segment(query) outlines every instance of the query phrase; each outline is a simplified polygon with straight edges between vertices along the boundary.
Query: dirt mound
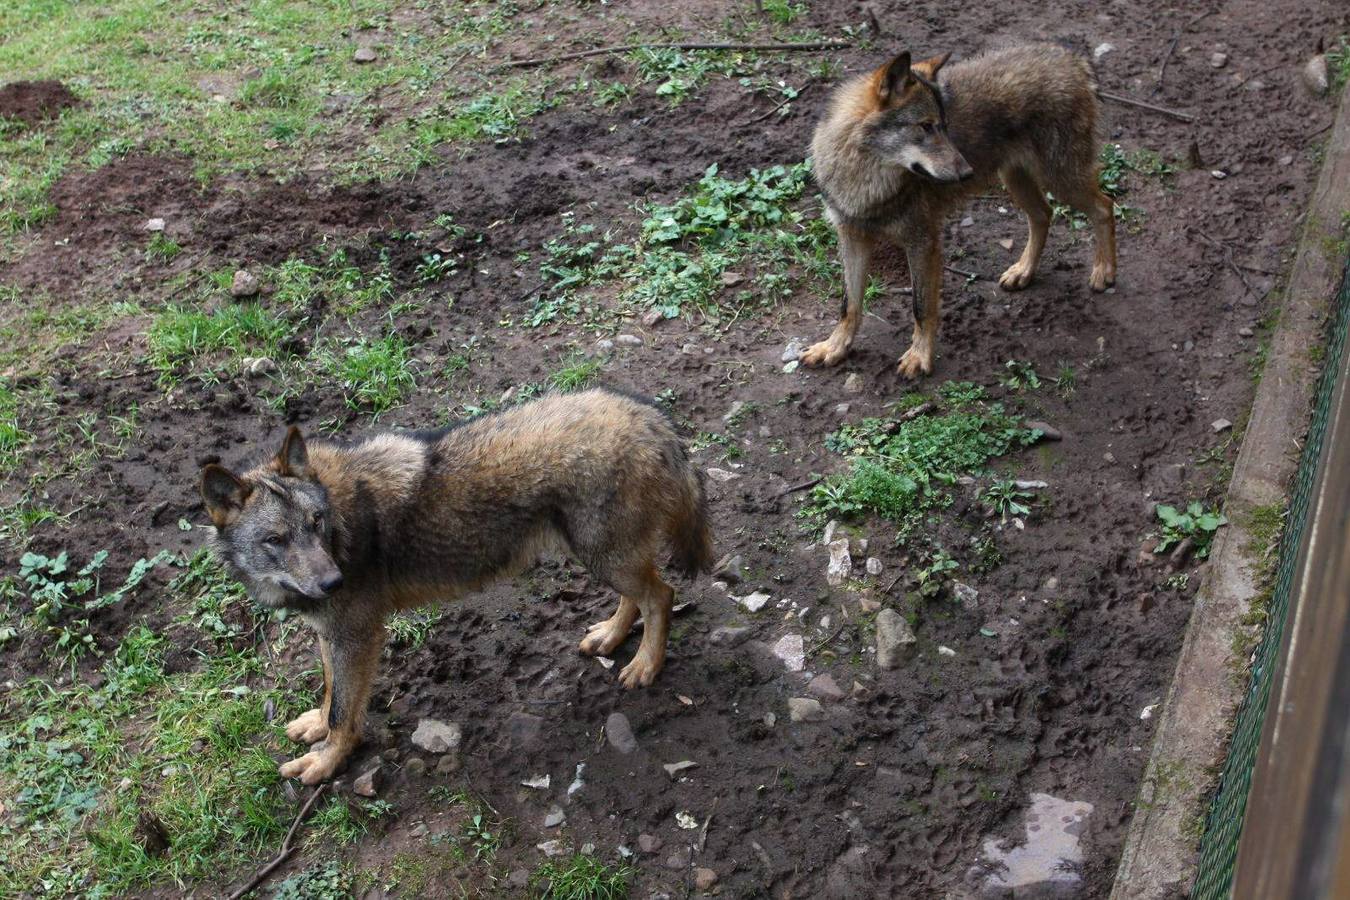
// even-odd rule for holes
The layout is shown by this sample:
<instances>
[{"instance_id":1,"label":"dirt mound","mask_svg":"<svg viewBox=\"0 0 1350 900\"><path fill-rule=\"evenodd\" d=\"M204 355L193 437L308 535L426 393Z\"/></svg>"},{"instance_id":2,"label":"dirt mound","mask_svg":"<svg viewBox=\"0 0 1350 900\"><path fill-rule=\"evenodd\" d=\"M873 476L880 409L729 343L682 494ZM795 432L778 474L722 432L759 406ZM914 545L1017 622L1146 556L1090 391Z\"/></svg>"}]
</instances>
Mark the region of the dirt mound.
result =
<instances>
[{"instance_id":1,"label":"dirt mound","mask_svg":"<svg viewBox=\"0 0 1350 900\"><path fill-rule=\"evenodd\" d=\"M57 118L62 110L75 106L80 102L78 97L61 82L53 80L19 81L9 83L0 88L0 117L16 120L27 126L31 126Z\"/></svg>"}]
</instances>

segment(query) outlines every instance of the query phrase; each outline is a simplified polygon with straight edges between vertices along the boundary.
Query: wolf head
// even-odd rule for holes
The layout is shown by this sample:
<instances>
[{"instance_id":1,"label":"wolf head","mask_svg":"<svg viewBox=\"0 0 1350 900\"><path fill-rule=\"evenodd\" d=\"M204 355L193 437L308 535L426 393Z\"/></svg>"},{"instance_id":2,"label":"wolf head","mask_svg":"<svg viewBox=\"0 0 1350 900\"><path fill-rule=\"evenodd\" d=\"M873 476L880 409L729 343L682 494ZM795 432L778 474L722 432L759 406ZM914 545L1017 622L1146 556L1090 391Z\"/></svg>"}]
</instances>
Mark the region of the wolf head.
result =
<instances>
[{"instance_id":1,"label":"wolf head","mask_svg":"<svg viewBox=\"0 0 1350 900\"><path fill-rule=\"evenodd\" d=\"M909 52L904 52L876 70L870 80L876 112L871 118L870 132L865 140L867 147L886 162L929 180L947 183L962 181L973 175L973 169L949 139L942 95L935 81L938 71L947 60L950 53L912 64Z\"/></svg>"},{"instance_id":2,"label":"wolf head","mask_svg":"<svg viewBox=\"0 0 1350 900\"><path fill-rule=\"evenodd\" d=\"M271 607L308 608L334 594L342 587L343 577L333 558L334 519L326 489L315 479L310 468L306 446L298 428L292 426L275 459L240 476L217 464L208 465L202 470L201 491L205 506L216 528L214 547L218 557L258 602Z\"/></svg>"}]
</instances>

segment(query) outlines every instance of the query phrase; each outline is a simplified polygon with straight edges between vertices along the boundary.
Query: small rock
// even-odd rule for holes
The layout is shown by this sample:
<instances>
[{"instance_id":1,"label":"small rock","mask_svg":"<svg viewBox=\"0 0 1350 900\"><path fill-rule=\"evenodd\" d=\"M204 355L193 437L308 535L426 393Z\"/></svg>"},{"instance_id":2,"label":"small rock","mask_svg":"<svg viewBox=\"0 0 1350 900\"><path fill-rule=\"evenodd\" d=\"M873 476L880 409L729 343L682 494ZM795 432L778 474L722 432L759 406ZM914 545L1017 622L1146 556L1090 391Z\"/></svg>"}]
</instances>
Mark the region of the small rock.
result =
<instances>
[{"instance_id":1,"label":"small rock","mask_svg":"<svg viewBox=\"0 0 1350 900\"><path fill-rule=\"evenodd\" d=\"M257 277L246 270L241 269L234 272L230 289L231 296L237 298L246 298L256 296L259 292L259 283Z\"/></svg>"},{"instance_id":2,"label":"small rock","mask_svg":"<svg viewBox=\"0 0 1350 900\"><path fill-rule=\"evenodd\" d=\"M613 350L614 346L614 342L609 339L606 338L597 340L593 346L592 355L607 353Z\"/></svg>"},{"instance_id":3,"label":"small rock","mask_svg":"<svg viewBox=\"0 0 1350 900\"><path fill-rule=\"evenodd\" d=\"M708 891L715 885L718 879L717 873L712 869L701 867L694 869L694 883L696 890L703 891Z\"/></svg>"},{"instance_id":4,"label":"small rock","mask_svg":"<svg viewBox=\"0 0 1350 900\"><path fill-rule=\"evenodd\" d=\"M642 317L641 321L644 326L650 328L655 326L661 322L665 317L661 309L654 308L647 311Z\"/></svg>"},{"instance_id":5,"label":"small rock","mask_svg":"<svg viewBox=\"0 0 1350 900\"><path fill-rule=\"evenodd\" d=\"M605 732L610 745L623 754L631 754L639 748L627 717L621 713L615 712L608 717L605 727Z\"/></svg>"},{"instance_id":6,"label":"small rock","mask_svg":"<svg viewBox=\"0 0 1350 900\"><path fill-rule=\"evenodd\" d=\"M741 644L750 636L751 630L747 627L720 626L708 635L708 642L713 645L733 648Z\"/></svg>"},{"instance_id":7,"label":"small rock","mask_svg":"<svg viewBox=\"0 0 1350 900\"><path fill-rule=\"evenodd\" d=\"M543 821L543 828L553 828L562 825L565 821L566 817L564 811L559 807L555 805L550 808Z\"/></svg>"},{"instance_id":8,"label":"small rock","mask_svg":"<svg viewBox=\"0 0 1350 900\"><path fill-rule=\"evenodd\" d=\"M1014 243L1013 239L1002 239L997 242L1004 249L1010 251L1013 249Z\"/></svg>"},{"instance_id":9,"label":"small rock","mask_svg":"<svg viewBox=\"0 0 1350 900\"><path fill-rule=\"evenodd\" d=\"M1329 71L1326 56L1322 53L1318 53L1310 58L1303 68L1301 74L1301 80L1307 90L1315 96L1323 96L1329 91Z\"/></svg>"},{"instance_id":10,"label":"small rock","mask_svg":"<svg viewBox=\"0 0 1350 900\"><path fill-rule=\"evenodd\" d=\"M535 847L547 857L554 857L562 855L567 852L566 848L562 841L558 839L555 839L535 845Z\"/></svg>"},{"instance_id":11,"label":"small rock","mask_svg":"<svg viewBox=\"0 0 1350 900\"><path fill-rule=\"evenodd\" d=\"M1150 720L1159 704L1157 703L1147 705L1143 708L1140 714L1140 720Z\"/></svg>"},{"instance_id":12,"label":"small rock","mask_svg":"<svg viewBox=\"0 0 1350 900\"><path fill-rule=\"evenodd\" d=\"M1043 586L1043 590L1048 593L1054 593L1057 589L1059 585L1059 579L1054 576L1050 576L1045 582Z\"/></svg>"},{"instance_id":13,"label":"small rock","mask_svg":"<svg viewBox=\"0 0 1350 900\"><path fill-rule=\"evenodd\" d=\"M1288 167L1292 165L1294 161L1294 156L1290 154L1287 154L1280 157L1278 161L1280 166L1284 167Z\"/></svg>"},{"instance_id":14,"label":"small rock","mask_svg":"<svg viewBox=\"0 0 1350 900\"><path fill-rule=\"evenodd\" d=\"M691 849L687 846L676 849L668 855L664 863L666 868L673 871L678 871L686 869L691 864L692 853Z\"/></svg>"},{"instance_id":15,"label":"small rock","mask_svg":"<svg viewBox=\"0 0 1350 900\"><path fill-rule=\"evenodd\" d=\"M865 613L874 613L881 609L881 602L866 596L859 596L858 601L860 609Z\"/></svg>"},{"instance_id":16,"label":"small rock","mask_svg":"<svg viewBox=\"0 0 1350 900\"><path fill-rule=\"evenodd\" d=\"M829 542L830 560L827 568L826 577L827 583L833 586L841 586L851 573L852 563L849 547L849 542L847 538L843 538Z\"/></svg>"},{"instance_id":17,"label":"small rock","mask_svg":"<svg viewBox=\"0 0 1350 900\"><path fill-rule=\"evenodd\" d=\"M734 598L748 611L754 613L762 609L771 599L771 595L761 592L755 592L742 598Z\"/></svg>"},{"instance_id":18,"label":"small rock","mask_svg":"<svg viewBox=\"0 0 1350 900\"><path fill-rule=\"evenodd\" d=\"M663 768L671 778L673 780L677 779L680 774L698 766L696 762L688 760L678 762L669 764L664 764Z\"/></svg>"},{"instance_id":19,"label":"small rock","mask_svg":"<svg viewBox=\"0 0 1350 900\"><path fill-rule=\"evenodd\" d=\"M772 431L768 425L760 425L758 431L759 438L768 438L772 437Z\"/></svg>"},{"instance_id":20,"label":"small rock","mask_svg":"<svg viewBox=\"0 0 1350 900\"><path fill-rule=\"evenodd\" d=\"M953 657L957 655L955 650L946 646L938 646L938 653L943 656Z\"/></svg>"},{"instance_id":21,"label":"small rock","mask_svg":"<svg viewBox=\"0 0 1350 900\"><path fill-rule=\"evenodd\" d=\"M382 779L382 767L377 763L353 781L353 793L363 797L372 798L376 796Z\"/></svg>"},{"instance_id":22,"label":"small rock","mask_svg":"<svg viewBox=\"0 0 1350 900\"><path fill-rule=\"evenodd\" d=\"M462 730L457 723L446 723L432 718L422 718L419 722L412 736L412 743L417 747L428 752L440 754L458 750L462 737Z\"/></svg>"},{"instance_id":23,"label":"small rock","mask_svg":"<svg viewBox=\"0 0 1350 900\"><path fill-rule=\"evenodd\" d=\"M616 345L620 346L635 347L643 345L643 340L636 335L628 334L618 334L613 340Z\"/></svg>"},{"instance_id":24,"label":"small rock","mask_svg":"<svg viewBox=\"0 0 1350 900\"><path fill-rule=\"evenodd\" d=\"M836 520L830 520L826 525L823 531L822 543L827 546L835 540L835 535L840 527L840 523Z\"/></svg>"},{"instance_id":25,"label":"small rock","mask_svg":"<svg viewBox=\"0 0 1350 900\"><path fill-rule=\"evenodd\" d=\"M1093 61L1100 61L1106 55L1116 49L1114 45L1108 42L1103 42L1096 46L1093 51Z\"/></svg>"},{"instance_id":26,"label":"small rock","mask_svg":"<svg viewBox=\"0 0 1350 900\"><path fill-rule=\"evenodd\" d=\"M959 223L961 227L970 227L974 225L974 219L969 216L965 216Z\"/></svg>"},{"instance_id":27,"label":"small rock","mask_svg":"<svg viewBox=\"0 0 1350 900\"><path fill-rule=\"evenodd\" d=\"M964 609L969 610L974 610L978 609L978 590L971 586L960 582L953 582L953 593Z\"/></svg>"},{"instance_id":28,"label":"small rock","mask_svg":"<svg viewBox=\"0 0 1350 900\"><path fill-rule=\"evenodd\" d=\"M460 759L457 753L448 753L442 755L438 760L435 769L438 774L444 776L452 775L458 772L461 767Z\"/></svg>"},{"instance_id":29,"label":"small rock","mask_svg":"<svg viewBox=\"0 0 1350 900\"><path fill-rule=\"evenodd\" d=\"M829 673L822 673L814 678L808 683L807 692L820 700L836 702L844 698L845 694Z\"/></svg>"},{"instance_id":30,"label":"small rock","mask_svg":"<svg viewBox=\"0 0 1350 900\"><path fill-rule=\"evenodd\" d=\"M800 697L795 697L788 700L790 717L793 722L804 722L817 721L825 717L824 710L820 702L814 698Z\"/></svg>"},{"instance_id":31,"label":"small rock","mask_svg":"<svg viewBox=\"0 0 1350 900\"><path fill-rule=\"evenodd\" d=\"M691 343L687 343L681 346L681 353L688 355L694 355L700 353L701 349L697 344Z\"/></svg>"},{"instance_id":32,"label":"small rock","mask_svg":"<svg viewBox=\"0 0 1350 900\"><path fill-rule=\"evenodd\" d=\"M426 770L426 761L419 757L411 757L405 764L404 769L407 774L411 776L416 777L423 775Z\"/></svg>"},{"instance_id":33,"label":"small rock","mask_svg":"<svg viewBox=\"0 0 1350 900\"><path fill-rule=\"evenodd\" d=\"M663 845L663 841L659 837L645 833L638 836L638 846L640 851L645 855L653 855L659 851Z\"/></svg>"},{"instance_id":34,"label":"small rock","mask_svg":"<svg viewBox=\"0 0 1350 900\"><path fill-rule=\"evenodd\" d=\"M251 377L264 377L277 372L279 368L277 364L271 359L267 357L254 358L246 357L242 360L246 373Z\"/></svg>"},{"instance_id":35,"label":"small rock","mask_svg":"<svg viewBox=\"0 0 1350 900\"><path fill-rule=\"evenodd\" d=\"M1226 64L1229 56L1225 53L1216 51L1210 55L1209 62L1212 68L1217 69L1223 68Z\"/></svg>"},{"instance_id":36,"label":"small rock","mask_svg":"<svg viewBox=\"0 0 1350 900\"><path fill-rule=\"evenodd\" d=\"M547 790L551 784L551 775L547 774L541 774L522 781L521 785L534 789L541 790Z\"/></svg>"},{"instance_id":37,"label":"small rock","mask_svg":"<svg viewBox=\"0 0 1350 900\"><path fill-rule=\"evenodd\" d=\"M726 287L733 287L744 281L745 277L743 274L732 271L724 271L721 275L721 283Z\"/></svg>"},{"instance_id":38,"label":"small rock","mask_svg":"<svg viewBox=\"0 0 1350 900\"><path fill-rule=\"evenodd\" d=\"M782 367L782 372L786 374L790 374L796 371L799 366L799 360L791 360Z\"/></svg>"},{"instance_id":39,"label":"small rock","mask_svg":"<svg viewBox=\"0 0 1350 900\"><path fill-rule=\"evenodd\" d=\"M1015 486L1021 490L1038 490L1048 488L1048 483L1042 480L1015 480Z\"/></svg>"},{"instance_id":40,"label":"small rock","mask_svg":"<svg viewBox=\"0 0 1350 900\"><path fill-rule=\"evenodd\" d=\"M741 477L738 473L718 468L708 468L706 471L708 476L714 480L721 483L725 483Z\"/></svg>"},{"instance_id":41,"label":"small rock","mask_svg":"<svg viewBox=\"0 0 1350 900\"><path fill-rule=\"evenodd\" d=\"M842 418L848 415L850 408L850 403L839 403L834 408L834 414L838 417Z\"/></svg>"},{"instance_id":42,"label":"small rock","mask_svg":"<svg viewBox=\"0 0 1350 900\"><path fill-rule=\"evenodd\" d=\"M1238 329L1238 335L1242 337L1254 337L1254 329L1245 326Z\"/></svg>"},{"instance_id":43,"label":"small rock","mask_svg":"<svg viewBox=\"0 0 1350 900\"><path fill-rule=\"evenodd\" d=\"M712 573L713 577L721 580L729 584L738 584L742 579L745 568L744 558L738 554L729 554L721 559L715 566Z\"/></svg>"},{"instance_id":44,"label":"small rock","mask_svg":"<svg viewBox=\"0 0 1350 900\"><path fill-rule=\"evenodd\" d=\"M863 378L859 373L853 372L846 377L844 384L844 388L845 392L854 394L861 393L864 387L864 382Z\"/></svg>"},{"instance_id":45,"label":"small rock","mask_svg":"<svg viewBox=\"0 0 1350 900\"><path fill-rule=\"evenodd\" d=\"M353 55L354 62L361 64L367 64L376 61L377 55L374 49L368 46L361 46L356 49Z\"/></svg>"},{"instance_id":46,"label":"small rock","mask_svg":"<svg viewBox=\"0 0 1350 900\"><path fill-rule=\"evenodd\" d=\"M166 225L164 218L149 218L143 225L143 230L150 232L164 232Z\"/></svg>"},{"instance_id":47,"label":"small rock","mask_svg":"<svg viewBox=\"0 0 1350 900\"><path fill-rule=\"evenodd\" d=\"M1254 78L1246 82L1245 82L1243 86L1245 90L1256 92L1264 90L1266 88L1266 84L1262 79Z\"/></svg>"},{"instance_id":48,"label":"small rock","mask_svg":"<svg viewBox=\"0 0 1350 900\"><path fill-rule=\"evenodd\" d=\"M802 342L794 339L787 344L780 358L781 362L786 363L798 360L804 351L805 348Z\"/></svg>"},{"instance_id":49,"label":"small rock","mask_svg":"<svg viewBox=\"0 0 1350 900\"><path fill-rule=\"evenodd\" d=\"M1221 418L1216 420L1211 423L1212 432L1216 433L1220 433L1232 428L1232 422L1226 419Z\"/></svg>"},{"instance_id":50,"label":"small rock","mask_svg":"<svg viewBox=\"0 0 1350 900\"><path fill-rule=\"evenodd\" d=\"M1222 180L1228 178L1228 173L1220 169L1215 169L1210 171L1211 176L1217 180Z\"/></svg>"},{"instance_id":51,"label":"small rock","mask_svg":"<svg viewBox=\"0 0 1350 900\"><path fill-rule=\"evenodd\" d=\"M865 564L865 570L867 574L873 576L880 575L884 568L881 560L875 557L867 557Z\"/></svg>"},{"instance_id":52,"label":"small rock","mask_svg":"<svg viewBox=\"0 0 1350 900\"><path fill-rule=\"evenodd\" d=\"M779 639L771 649L774 655L781 660L789 671L796 672L802 671L805 666L805 657L803 637L799 634L788 634Z\"/></svg>"},{"instance_id":53,"label":"small rock","mask_svg":"<svg viewBox=\"0 0 1350 900\"><path fill-rule=\"evenodd\" d=\"M893 609L887 608L878 613L876 620L876 645L878 666L884 670L891 670L899 667L917 648L917 640L908 622Z\"/></svg>"}]
</instances>

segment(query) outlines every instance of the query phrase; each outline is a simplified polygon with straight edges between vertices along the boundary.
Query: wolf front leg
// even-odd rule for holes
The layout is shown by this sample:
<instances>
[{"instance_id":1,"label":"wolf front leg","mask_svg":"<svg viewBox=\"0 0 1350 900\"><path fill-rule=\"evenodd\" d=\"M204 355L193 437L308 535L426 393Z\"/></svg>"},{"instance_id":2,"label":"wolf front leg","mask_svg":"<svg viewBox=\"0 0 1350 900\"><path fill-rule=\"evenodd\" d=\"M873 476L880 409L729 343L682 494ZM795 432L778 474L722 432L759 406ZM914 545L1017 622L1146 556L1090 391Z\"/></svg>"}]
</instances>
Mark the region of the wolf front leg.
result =
<instances>
[{"instance_id":1,"label":"wolf front leg","mask_svg":"<svg viewBox=\"0 0 1350 900\"><path fill-rule=\"evenodd\" d=\"M897 370L903 377L914 378L931 373L940 313L942 265L940 231L932 230L931 237L923 236L905 246L911 277L913 294L914 330L910 348L900 358Z\"/></svg>"},{"instance_id":2,"label":"wolf front leg","mask_svg":"<svg viewBox=\"0 0 1350 900\"><path fill-rule=\"evenodd\" d=\"M844 269L845 292L841 305L841 320L830 337L807 348L801 356L802 363L809 366L832 366L842 361L848 352L859 328L863 311L863 298L875 241L870 233L841 224L837 225L841 261Z\"/></svg>"},{"instance_id":3,"label":"wolf front leg","mask_svg":"<svg viewBox=\"0 0 1350 900\"><path fill-rule=\"evenodd\" d=\"M326 738L329 728L328 721L332 695L332 669L331 648L326 638L320 635L318 639L323 670L324 688L323 700L320 707L305 712L287 724L286 733L291 740L311 745Z\"/></svg>"},{"instance_id":4,"label":"wolf front leg","mask_svg":"<svg viewBox=\"0 0 1350 900\"><path fill-rule=\"evenodd\" d=\"M359 743L373 679L385 638L385 632L382 622L369 627L344 628L342 632L321 638L321 647L328 648L325 656L326 684L330 685L327 700L327 739L319 748L282 765L279 770L282 777L299 777L304 784L312 785L331 777L344 763Z\"/></svg>"}]
</instances>

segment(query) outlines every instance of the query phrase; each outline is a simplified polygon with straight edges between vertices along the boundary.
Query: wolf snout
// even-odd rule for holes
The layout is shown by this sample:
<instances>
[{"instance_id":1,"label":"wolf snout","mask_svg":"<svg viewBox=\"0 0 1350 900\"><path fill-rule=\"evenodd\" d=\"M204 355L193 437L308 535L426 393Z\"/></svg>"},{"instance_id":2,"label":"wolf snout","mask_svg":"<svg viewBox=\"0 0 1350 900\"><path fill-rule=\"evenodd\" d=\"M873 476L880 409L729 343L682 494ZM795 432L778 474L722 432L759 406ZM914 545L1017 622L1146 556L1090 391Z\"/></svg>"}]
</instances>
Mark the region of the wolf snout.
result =
<instances>
[{"instance_id":1,"label":"wolf snout","mask_svg":"<svg viewBox=\"0 0 1350 900\"><path fill-rule=\"evenodd\" d=\"M343 577L341 573L335 570L334 572L321 578L318 583L319 590L325 595L330 595L342 587L343 581Z\"/></svg>"}]
</instances>

